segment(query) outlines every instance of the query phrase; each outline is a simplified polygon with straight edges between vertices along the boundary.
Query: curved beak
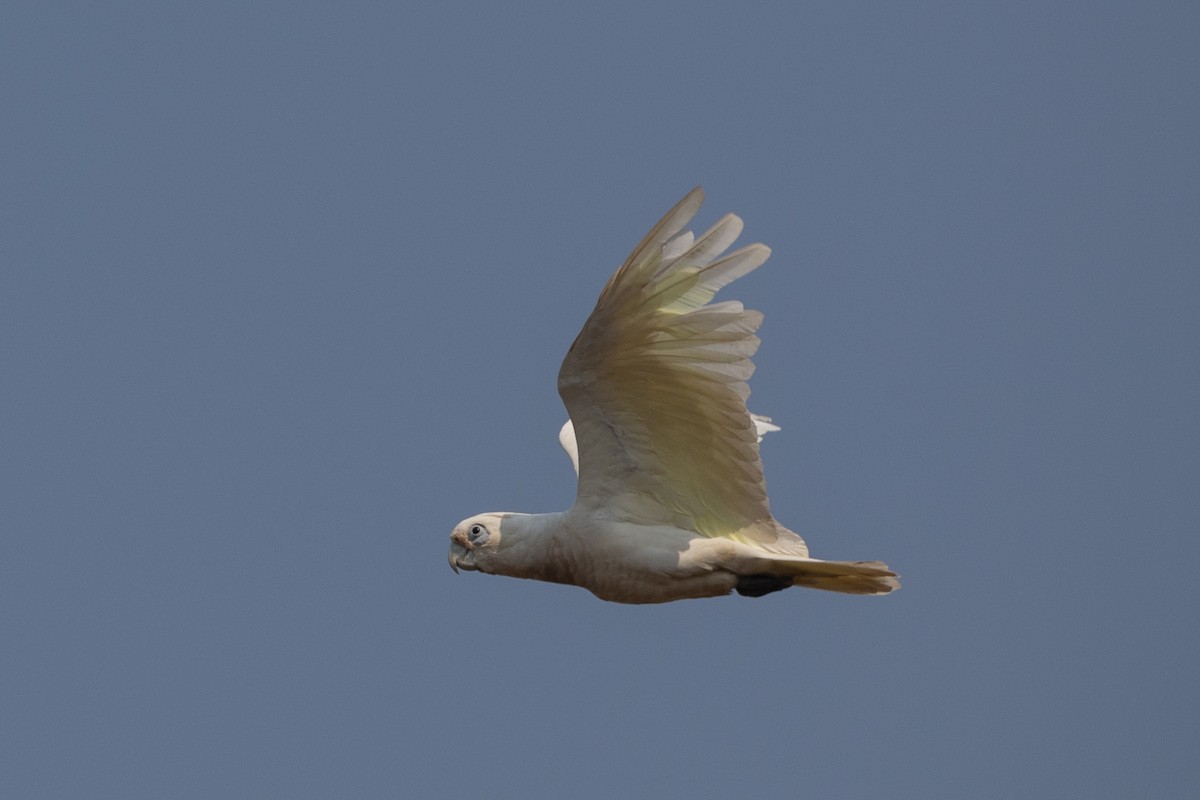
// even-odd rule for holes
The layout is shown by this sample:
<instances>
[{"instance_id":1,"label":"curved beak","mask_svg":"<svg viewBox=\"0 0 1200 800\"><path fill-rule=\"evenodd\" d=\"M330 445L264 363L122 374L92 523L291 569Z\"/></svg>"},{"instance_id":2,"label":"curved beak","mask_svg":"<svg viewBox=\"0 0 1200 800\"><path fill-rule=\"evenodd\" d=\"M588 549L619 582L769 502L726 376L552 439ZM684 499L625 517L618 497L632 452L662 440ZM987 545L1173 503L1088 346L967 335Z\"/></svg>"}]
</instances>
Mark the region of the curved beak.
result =
<instances>
[{"instance_id":1,"label":"curved beak","mask_svg":"<svg viewBox=\"0 0 1200 800\"><path fill-rule=\"evenodd\" d=\"M457 573L461 570L474 571L478 569L473 562L471 550L458 541L452 540L450 546L448 557L449 564L453 570Z\"/></svg>"}]
</instances>

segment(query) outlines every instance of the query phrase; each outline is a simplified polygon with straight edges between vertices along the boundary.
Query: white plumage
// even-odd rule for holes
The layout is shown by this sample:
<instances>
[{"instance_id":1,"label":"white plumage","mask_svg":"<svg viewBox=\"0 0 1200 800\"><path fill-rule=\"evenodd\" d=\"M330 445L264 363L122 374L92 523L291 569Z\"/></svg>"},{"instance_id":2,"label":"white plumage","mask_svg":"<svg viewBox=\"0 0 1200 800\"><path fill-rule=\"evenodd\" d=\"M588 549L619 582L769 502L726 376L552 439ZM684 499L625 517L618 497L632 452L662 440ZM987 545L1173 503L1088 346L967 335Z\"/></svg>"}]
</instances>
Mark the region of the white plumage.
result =
<instances>
[{"instance_id":1,"label":"white plumage","mask_svg":"<svg viewBox=\"0 0 1200 800\"><path fill-rule=\"evenodd\" d=\"M489 513L465 519L451 533L450 563L454 568L580 585L606 600L639 604L738 592L752 597L795 585L859 594L883 594L899 587L896 577L882 562L836 562L811 558L804 540L771 516L757 445L763 432L779 429L745 408L761 316L735 301L710 303L718 290L766 262L771 250L757 243L726 253L743 229L740 218L727 214L698 239L684 229L701 205L704 193L696 187L657 224L610 279L561 366L557 385L570 417L559 436L578 473L577 500L569 511L552 514Z\"/></svg>"},{"instance_id":2,"label":"white plumage","mask_svg":"<svg viewBox=\"0 0 1200 800\"><path fill-rule=\"evenodd\" d=\"M572 421L568 419L561 428L559 434L559 442L571 462L577 477L579 472L578 451L577 441ZM771 418L755 414L750 414L755 427L757 441L761 442L763 437L766 433L778 431L782 429L773 423Z\"/></svg>"}]
</instances>

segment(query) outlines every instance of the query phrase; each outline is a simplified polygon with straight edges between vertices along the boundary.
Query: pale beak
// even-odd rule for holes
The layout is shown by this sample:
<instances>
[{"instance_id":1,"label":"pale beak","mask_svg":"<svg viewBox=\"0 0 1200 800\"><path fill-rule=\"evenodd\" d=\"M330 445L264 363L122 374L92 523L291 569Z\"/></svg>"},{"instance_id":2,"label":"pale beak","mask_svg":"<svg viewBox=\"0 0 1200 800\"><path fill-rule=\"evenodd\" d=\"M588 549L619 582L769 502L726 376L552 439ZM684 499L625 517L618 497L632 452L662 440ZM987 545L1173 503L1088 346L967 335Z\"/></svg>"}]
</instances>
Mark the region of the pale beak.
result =
<instances>
[{"instance_id":1,"label":"pale beak","mask_svg":"<svg viewBox=\"0 0 1200 800\"><path fill-rule=\"evenodd\" d=\"M471 550L456 539L452 539L448 555L448 560L452 569L457 573L461 570L466 570L473 571L477 569L470 558Z\"/></svg>"}]
</instances>

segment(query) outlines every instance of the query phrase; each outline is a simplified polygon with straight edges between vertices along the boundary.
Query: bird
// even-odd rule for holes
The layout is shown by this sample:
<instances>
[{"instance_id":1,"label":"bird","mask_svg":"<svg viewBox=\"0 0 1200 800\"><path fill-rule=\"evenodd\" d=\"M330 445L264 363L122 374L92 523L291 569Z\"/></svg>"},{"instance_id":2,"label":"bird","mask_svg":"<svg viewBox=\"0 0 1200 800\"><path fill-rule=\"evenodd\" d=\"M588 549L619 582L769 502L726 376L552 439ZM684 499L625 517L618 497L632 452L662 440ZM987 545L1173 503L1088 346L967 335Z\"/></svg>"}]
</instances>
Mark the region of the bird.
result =
<instances>
[{"instance_id":1,"label":"bird","mask_svg":"<svg viewBox=\"0 0 1200 800\"><path fill-rule=\"evenodd\" d=\"M805 540L776 520L770 510L759 447L761 433L779 428L749 412L746 404L763 315L734 300L712 301L720 289L764 264L772 251L758 242L727 252L743 231L742 219L728 213L698 238L687 227L704 201L704 190L696 186L655 225L609 279L557 372L557 388L569 417L558 438L578 471L575 502L567 511L550 513L488 512L463 519L450 533L449 563L453 569L579 586L606 602L645 604L728 595L760 597L791 587L807 587L851 594L884 595L900 587L897 575L882 561L826 561L811 556Z\"/></svg>"}]
</instances>

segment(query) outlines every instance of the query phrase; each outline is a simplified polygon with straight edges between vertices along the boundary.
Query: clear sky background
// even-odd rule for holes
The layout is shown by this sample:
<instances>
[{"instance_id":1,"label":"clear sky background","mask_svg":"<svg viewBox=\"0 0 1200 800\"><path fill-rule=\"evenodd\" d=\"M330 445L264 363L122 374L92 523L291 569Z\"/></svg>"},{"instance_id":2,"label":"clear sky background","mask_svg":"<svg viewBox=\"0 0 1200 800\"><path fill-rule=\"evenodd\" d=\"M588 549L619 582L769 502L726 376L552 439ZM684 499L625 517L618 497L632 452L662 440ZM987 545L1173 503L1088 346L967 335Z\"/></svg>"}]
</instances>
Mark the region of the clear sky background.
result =
<instances>
[{"instance_id":1,"label":"clear sky background","mask_svg":"<svg viewBox=\"0 0 1200 800\"><path fill-rule=\"evenodd\" d=\"M1200 550L1200 9L1195 3L602 3L146 3L9 6L0 25L0 792L6 798L654 797L1193 798L1200 796L1200 610L1196 587ZM659 216L696 183L709 192L701 227L734 210L775 253L766 266L722 293L766 313L751 406L784 426L763 445L774 513L825 558L884 559L904 576L904 590L882 599L793 591L642 607L607 604L576 588L450 572L446 536L459 519L484 510L553 511L573 502L573 474L555 439L565 415L554 388L558 364L609 274Z\"/></svg>"}]
</instances>

